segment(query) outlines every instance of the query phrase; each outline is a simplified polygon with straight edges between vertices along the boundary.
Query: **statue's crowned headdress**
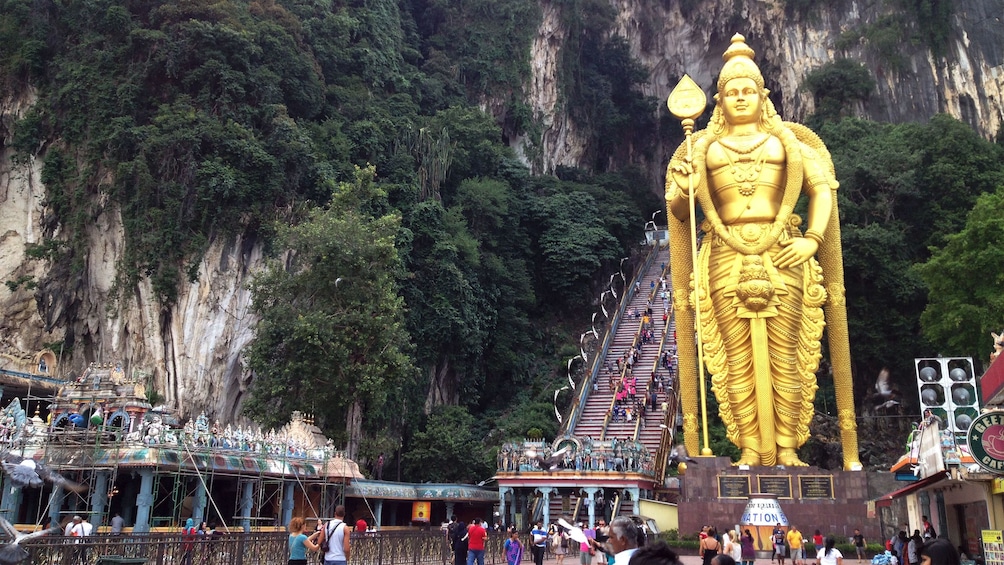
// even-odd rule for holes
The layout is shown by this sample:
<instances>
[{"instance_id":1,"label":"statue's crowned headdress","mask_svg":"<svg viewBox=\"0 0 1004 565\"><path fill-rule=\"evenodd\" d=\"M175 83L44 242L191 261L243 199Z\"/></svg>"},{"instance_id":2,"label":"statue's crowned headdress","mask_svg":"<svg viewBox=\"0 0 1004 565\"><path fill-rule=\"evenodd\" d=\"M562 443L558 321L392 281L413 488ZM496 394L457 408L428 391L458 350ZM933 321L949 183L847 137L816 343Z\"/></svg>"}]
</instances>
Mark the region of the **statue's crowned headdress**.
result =
<instances>
[{"instance_id":1,"label":"statue's crowned headdress","mask_svg":"<svg viewBox=\"0 0 1004 565\"><path fill-rule=\"evenodd\" d=\"M718 92L722 91L729 80L737 78L751 78L762 91L764 87L764 79L758 67L753 60L755 53L745 42L744 36L738 33L731 38L731 44L723 55L725 63L719 76L717 84Z\"/></svg>"}]
</instances>

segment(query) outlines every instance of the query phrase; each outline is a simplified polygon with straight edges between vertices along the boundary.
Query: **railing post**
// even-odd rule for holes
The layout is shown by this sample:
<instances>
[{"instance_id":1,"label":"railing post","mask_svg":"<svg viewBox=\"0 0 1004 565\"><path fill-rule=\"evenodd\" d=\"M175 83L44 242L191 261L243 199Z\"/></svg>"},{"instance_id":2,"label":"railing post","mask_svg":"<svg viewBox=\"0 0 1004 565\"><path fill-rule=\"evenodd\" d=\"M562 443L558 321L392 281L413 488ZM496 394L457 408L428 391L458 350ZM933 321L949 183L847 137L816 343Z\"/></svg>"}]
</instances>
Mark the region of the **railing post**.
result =
<instances>
[{"instance_id":1,"label":"railing post","mask_svg":"<svg viewBox=\"0 0 1004 565\"><path fill-rule=\"evenodd\" d=\"M243 565L247 539L247 532L240 535L238 543L238 547L236 565Z\"/></svg>"}]
</instances>

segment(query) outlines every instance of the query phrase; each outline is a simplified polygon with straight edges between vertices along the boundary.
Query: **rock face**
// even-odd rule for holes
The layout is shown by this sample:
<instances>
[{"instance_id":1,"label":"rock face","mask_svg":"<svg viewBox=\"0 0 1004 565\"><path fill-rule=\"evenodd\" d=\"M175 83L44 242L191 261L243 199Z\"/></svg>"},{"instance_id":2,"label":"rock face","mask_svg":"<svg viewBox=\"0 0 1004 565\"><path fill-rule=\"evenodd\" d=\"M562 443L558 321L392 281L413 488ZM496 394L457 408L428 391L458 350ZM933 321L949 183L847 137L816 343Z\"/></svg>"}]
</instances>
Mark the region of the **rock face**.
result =
<instances>
[{"instance_id":1,"label":"rock face","mask_svg":"<svg viewBox=\"0 0 1004 565\"><path fill-rule=\"evenodd\" d=\"M848 0L815 4L804 17L786 13L784 1L770 0L763 2L713 0L699 3L685 0L610 0L616 11L616 32L626 38L633 54L651 73L643 92L663 103L684 72L713 95L713 81L722 65L721 56L734 33L744 33L768 82L776 106L786 120L801 121L815 110L811 94L799 88L807 73L840 56L864 63L877 83L872 98L855 109L858 116L888 122L922 121L937 113L947 113L967 123L989 139L1001 130L1004 110L1004 0L957 0L945 54L938 57L919 41L897 46L898 65L890 66L865 39L847 41L888 15L889 5ZM554 164L578 166L584 140L567 119L551 114L556 105L549 93L555 89L556 50L561 49L565 35L554 23L560 21L555 5L546 0L542 2L543 19L533 49L533 76L528 98L538 115L545 116L542 149L544 170L553 170ZM665 163L651 163L649 169L655 174ZM903 30L904 38L917 30ZM669 147L659 152L667 159Z\"/></svg>"},{"instance_id":2,"label":"rock face","mask_svg":"<svg viewBox=\"0 0 1004 565\"><path fill-rule=\"evenodd\" d=\"M28 258L24 246L41 241L46 191L39 178L44 154L14 163L9 148L0 142L0 280L43 283L37 288L0 286L0 349L28 354L58 341L74 346L62 360L62 371L81 370L91 361L122 361L130 375L145 375L184 419L205 410L210 418L228 422L238 418L241 401L250 379L241 361L242 349L252 339L254 324L247 285L253 273L264 265L261 243L236 237L211 241L194 283L182 283L175 306L162 308L148 282L116 291L116 266L124 250L124 231L116 208L97 203L102 210L88 228L89 251L80 276L50 276L66 266ZM788 16L782 3L714 0L703 2L611 0L616 12L616 31L626 38L636 58L651 71L645 94L664 100L684 72L709 91L732 33L742 32L756 52L778 108L787 119L800 120L813 111L812 96L798 88L808 72L841 55L864 62L876 80L877 92L856 110L862 116L885 121L923 120L940 111L955 115L989 138L1001 130L1004 83L1004 0L957 0L952 32L944 56L936 56L920 44L903 45L900 54L906 63L890 70L863 40L841 51L836 46L841 33L870 24L885 15L878 3L866 5L850 0L815 8L813 13L803 17ZM559 85L561 50L567 39L558 2L541 0L542 20L531 46L532 78L526 87L527 99L543 127L541 143L530 151L540 159L531 159L539 170L552 171L558 165L581 166L588 138L566 114ZM31 91L20 98L0 100L0 140L33 100ZM661 147L648 168L658 179L670 147ZM76 280L73 288L60 287L46 281Z\"/></svg>"},{"instance_id":3,"label":"rock face","mask_svg":"<svg viewBox=\"0 0 1004 565\"><path fill-rule=\"evenodd\" d=\"M247 285L253 272L264 264L261 244L238 237L213 240L199 267L197 282L180 286L176 305L162 308L148 281L115 293L116 267L124 249L124 232L117 209L108 205L88 227L89 254L79 277L53 277L54 281L77 280L75 288L66 288L45 282L48 274L68 267L26 257L25 246L41 240L45 190L39 179L43 158L37 157L23 163L12 163L11 151L0 146L0 220L5 230L0 239L0 281L14 281L27 277L40 284L37 288L0 286L0 348L13 352L34 352L54 341L73 345L62 359L61 374L78 373L92 361L122 361L127 374L144 378L164 396L163 402L186 418L205 410L209 416L228 422L238 418L242 396L249 381L241 362L241 352L252 337L255 318L249 313L250 295ZM0 117L5 123L19 115L34 101L30 98L3 102Z\"/></svg>"}]
</instances>

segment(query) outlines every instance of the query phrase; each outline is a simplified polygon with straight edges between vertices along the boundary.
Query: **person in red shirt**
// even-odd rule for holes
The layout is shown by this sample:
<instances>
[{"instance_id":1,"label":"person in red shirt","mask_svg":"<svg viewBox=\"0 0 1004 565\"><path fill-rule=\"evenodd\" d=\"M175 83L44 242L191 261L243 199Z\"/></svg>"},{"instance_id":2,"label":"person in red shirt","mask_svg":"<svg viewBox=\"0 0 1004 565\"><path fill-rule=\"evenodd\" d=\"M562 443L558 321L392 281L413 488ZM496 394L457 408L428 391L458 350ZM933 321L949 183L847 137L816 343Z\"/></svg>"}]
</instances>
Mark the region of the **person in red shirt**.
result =
<instances>
[{"instance_id":1,"label":"person in red shirt","mask_svg":"<svg viewBox=\"0 0 1004 565\"><path fill-rule=\"evenodd\" d=\"M467 565L473 565L476 560L479 565L484 565L485 543L487 539L487 533L477 520L473 520L467 531L465 538L468 544Z\"/></svg>"},{"instance_id":2,"label":"person in red shirt","mask_svg":"<svg viewBox=\"0 0 1004 565\"><path fill-rule=\"evenodd\" d=\"M361 517L355 524L355 532L365 533L367 530L367 522Z\"/></svg>"}]
</instances>

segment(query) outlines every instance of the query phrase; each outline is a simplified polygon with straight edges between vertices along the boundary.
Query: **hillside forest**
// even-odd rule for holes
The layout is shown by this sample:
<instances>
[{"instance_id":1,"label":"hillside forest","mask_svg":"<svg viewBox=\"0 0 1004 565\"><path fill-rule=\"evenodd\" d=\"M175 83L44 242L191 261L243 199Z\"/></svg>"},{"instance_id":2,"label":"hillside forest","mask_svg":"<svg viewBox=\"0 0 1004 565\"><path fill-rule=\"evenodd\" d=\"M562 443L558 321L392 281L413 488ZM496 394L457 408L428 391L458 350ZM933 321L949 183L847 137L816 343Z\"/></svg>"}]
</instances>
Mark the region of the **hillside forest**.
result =
<instances>
[{"instance_id":1,"label":"hillside forest","mask_svg":"<svg viewBox=\"0 0 1004 565\"><path fill-rule=\"evenodd\" d=\"M239 235L267 243L271 263L253 282L254 309L260 320L245 359L253 376L245 414L265 426L282 424L293 409L312 413L325 433L347 446L363 466L385 452L389 479L477 482L494 472L494 450L508 438L554 437L558 430L551 399L598 304L597 297L624 257L636 264L646 221L663 208L661 183L644 165L669 159L654 149L678 144L683 135L662 102L639 93L648 71L632 58L625 39L613 34L613 10L603 0L558 0L571 39L562 51L559 88L569 118L590 135L581 167L542 171L538 145L543 126L522 97L530 68L530 42L542 14L534 0L78 0L0 0L0 84L4 100L33 100L21 118L0 123L0 149L13 152L15 166L42 158L46 216L42 241L26 250L31 257L54 264L46 279L5 281L11 287L74 289L90 253L83 229L105 206L120 210L128 248L117 269L116 286L123 301L137 280L151 281L162 304L171 304L211 240ZM868 97L874 81L858 62L838 59L817 69L804 81L819 110L809 120L833 154L838 177L852 350L857 390L864 411L877 373L887 366L904 402L895 417L918 414L912 358L937 354L974 356L982 366L1004 318L1004 151L949 115L919 116L914 124L872 123L851 116L855 101ZM817 402L822 419L835 410L825 365ZM889 454L863 447L865 465L882 466ZM561 409L571 400L567 391L557 398Z\"/></svg>"}]
</instances>

